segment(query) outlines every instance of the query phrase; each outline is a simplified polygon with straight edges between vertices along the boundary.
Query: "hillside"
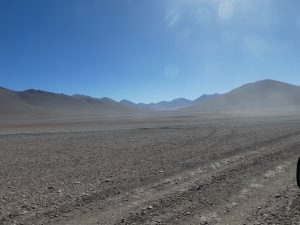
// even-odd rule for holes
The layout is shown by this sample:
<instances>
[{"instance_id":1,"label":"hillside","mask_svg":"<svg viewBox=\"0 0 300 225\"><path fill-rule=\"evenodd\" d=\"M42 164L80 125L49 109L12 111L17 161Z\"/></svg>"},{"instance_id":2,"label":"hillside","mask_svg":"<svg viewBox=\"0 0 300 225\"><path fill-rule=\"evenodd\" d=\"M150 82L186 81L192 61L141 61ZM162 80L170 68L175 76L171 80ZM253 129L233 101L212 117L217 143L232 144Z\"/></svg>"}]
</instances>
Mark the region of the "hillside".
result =
<instances>
[{"instance_id":1,"label":"hillside","mask_svg":"<svg viewBox=\"0 0 300 225\"><path fill-rule=\"evenodd\" d=\"M77 95L72 96L31 89L23 91L14 91L4 88L0 88L0 115L38 115L42 116L61 115L107 115L128 114L139 113L144 111L136 107L132 107L122 103L117 102L111 99L107 98L98 99L87 96Z\"/></svg>"},{"instance_id":2,"label":"hillside","mask_svg":"<svg viewBox=\"0 0 300 225\"><path fill-rule=\"evenodd\" d=\"M300 107L300 87L282 82L271 80L265 80L247 84L233 90L224 94L204 95L198 98L194 101L182 98L175 99L171 101L162 101L157 103L145 104L141 103L137 104L126 100L119 102L113 100L109 98L102 98L100 99L82 95L75 95L71 96L67 95L31 89L23 91L14 91L4 88L0 88L0 115L32 115L45 117L55 115L62 115L66 116L79 115L90 115L94 116L101 115L130 115L147 113L152 111L171 110L176 110L180 113L206 111L238 110L259 109L284 109L290 107Z\"/></svg>"},{"instance_id":3,"label":"hillside","mask_svg":"<svg viewBox=\"0 0 300 225\"><path fill-rule=\"evenodd\" d=\"M162 101L155 103L148 103L150 104L143 103L139 103L137 104L133 102L126 100L122 100L121 103L123 103L129 106L133 106L138 107L144 109L149 109L157 111L171 110L175 110L191 106L201 103L203 103L207 101L215 98L219 96L219 94L215 94L209 95L205 94L194 100L190 100L185 98L177 98L170 101Z\"/></svg>"},{"instance_id":4,"label":"hillside","mask_svg":"<svg viewBox=\"0 0 300 225\"><path fill-rule=\"evenodd\" d=\"M252 83L247 84L233 90L225 94L219 96L215 98L199 104L183 109L185 111L199 111L206 110L204 111L215 110L232 110L255 109L278 108L288 106L300 106L300 87L293 85L273 80L263 80Z\"/></svg>"}]
</instances>

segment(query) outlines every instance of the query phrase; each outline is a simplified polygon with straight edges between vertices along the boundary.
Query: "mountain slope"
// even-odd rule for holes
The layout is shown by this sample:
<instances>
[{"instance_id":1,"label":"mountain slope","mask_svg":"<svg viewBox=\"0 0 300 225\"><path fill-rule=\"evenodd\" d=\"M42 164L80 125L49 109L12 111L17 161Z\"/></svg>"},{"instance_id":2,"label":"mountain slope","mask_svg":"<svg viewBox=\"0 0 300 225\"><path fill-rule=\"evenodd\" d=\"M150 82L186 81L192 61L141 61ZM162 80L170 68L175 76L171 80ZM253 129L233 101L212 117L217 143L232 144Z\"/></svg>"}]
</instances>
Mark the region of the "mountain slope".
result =
<instances>
[{"instance_id":1,"label":"mountain slope","mask_svg":"<svg viewBox=\"0 0 300 225\"><path fill-rule=\"evenodd\" d=\"M215 98L204 103L202 103L183 109L186 111L217 110L236 110L249 109L278 108L285 106L300 106L300 87L293 85L273 80L263 80L252 83L247 84L233 90L228 93L219 96Z\"/></svg>"},{"instance_id":2,"label":"mountain slope","mask_svg":"<svg viewBox=\"0 0 300 225\"><path fill-rule=\"evenodd\" d=\"M279 109L294 106L300 107L300 87L282 82L271 80L264 80L248 84L242 86L222 95L217 94L211 95L204 95L193 101L182 98L175 99L172 101L162 101L158 103L144 104L138 104L125 100L117 102L109 98L102 98L100 99L82 95L74 95L72 96L31 89L23 91L14 91L0 87L0 115L40 115L44 116L51 115L109 115L132 114L136 114L148 112L152 110L171 110L178 109L177 112L192 112L218 110L239 110L256 109L277 108Z\"/></svg>"},{"instance_id":3,"label":"mountain slope","mask_svg":"<svg viewBox=\"0 0 300 225\"><path fill-rule=\"evenodd\" d=\"M18 95L18 93L4 88L0 88L0 114L2 115L20 113L24 113L32 111L36 110L35 109L35 107L29 105L21 99Z\"/></svg>"},{"instance_id":4,"label":"mountain slope","mask_svg":"<svg viewBox=\"0 0 300 225\"><path fill-rule=\"evenodd\" d=\"M99 99L86 96L76 95L72 96L31 89L23 91L14 91L3 88L0 88L0 114L3 115L23 114L42 115L81 115L101 115L105 114L109 115L120 114L129 114L142 112L143 110L120 103L108 98Z\"/></svg>"},{"instance_id":5,"label":"mountain slope","mask_svg":"<svg viewBox=\"0 0 300 225\"><path fill-rule=\"evenodd\" d=\"M198 104L203 103L218 97L221 95L216 93L215 94L209 95L205 94L201 96L193 101L193 104Z\"/></svg>"},{"instance_id":6,"label":"mountain slope","mask_svg":"<svg viewBox=\"0 0 300 225\"><path fill-rule=\"evenodd\" d=\"M192 101L189 100L184 98L179 98L169 101L161 101L157 103L144 104L142 103L138 104L140 107L147 108L155 110L174 110L180 108L186 107L187 106L192 105Z\"/></svg>"},{"instance_id":7,"label":"mountain slope","mask_svg":"<svg viewBox=\"0 0 300 225\"><path fill-rule=\"evenodd\" d=\"M137 104L133 102L126 100L122 100L121 103L123 103L129 106L134 106L145 109L149 109L158 111L165 110L174 110L183 108L197 104L205 102L211 99L213 99L219 96L219 94L207 95L205 94L198 98L193 101L188 99L183 98L179 98L169 101L162 101L155 103L148 103L150 104L143 103L139 103Z\"/></svg>"}]
</instances>

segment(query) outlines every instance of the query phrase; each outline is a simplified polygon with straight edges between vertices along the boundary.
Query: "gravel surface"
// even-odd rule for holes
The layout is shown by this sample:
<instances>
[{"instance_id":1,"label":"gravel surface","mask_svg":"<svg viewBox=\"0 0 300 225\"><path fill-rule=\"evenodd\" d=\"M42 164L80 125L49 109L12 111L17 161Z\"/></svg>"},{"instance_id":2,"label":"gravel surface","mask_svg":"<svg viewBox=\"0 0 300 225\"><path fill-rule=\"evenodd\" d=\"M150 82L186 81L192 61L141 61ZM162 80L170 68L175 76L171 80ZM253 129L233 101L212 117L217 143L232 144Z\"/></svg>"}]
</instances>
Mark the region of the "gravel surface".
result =
<instances>
[{"instance_id":1,"label":"gravel surface","mask_svg":"<svg viewBox=\"0 0 300 225\"><path fill-rule=\"evenodd\" d=\"M138 128L95 131L42 132L30 133L0 134L0 225L21 224L25 225L46 224L60 225L93 224L228 224L300 224L300 192L295 183L295 167L300 151L300 124L294 122L268 123L243 123L239 121L231 124L223 120L194 127L188 123L184 126L169 126L153 127L146 124Z\"/></svg>"}]
</instances>

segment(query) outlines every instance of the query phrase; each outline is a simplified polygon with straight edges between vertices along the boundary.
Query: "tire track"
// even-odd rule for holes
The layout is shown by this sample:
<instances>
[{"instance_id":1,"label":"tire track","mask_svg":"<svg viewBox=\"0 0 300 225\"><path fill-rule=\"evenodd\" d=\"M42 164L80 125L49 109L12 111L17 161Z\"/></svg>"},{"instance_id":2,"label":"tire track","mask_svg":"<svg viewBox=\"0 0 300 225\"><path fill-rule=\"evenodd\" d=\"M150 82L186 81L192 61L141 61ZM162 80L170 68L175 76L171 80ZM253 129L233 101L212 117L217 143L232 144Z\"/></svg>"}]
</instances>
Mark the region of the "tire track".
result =
<instances>
[{"instance_id":1,"label":"tire track","mask_svg":"<svg viewBox=\"0 0 300 225\"><path fill-rule=\"evenodd\" d=\"M233 193L240 189L243 179L255 171L259 174L263 165L264 170L273 164L264 165L266 161L271 160L275 163L279 160L289 157L297 152L294 147L299 145L299 138L300 132L292 132L294 133L284 135L280 137L254 144L243 149L236 149L230 153L250 152L243 155L234 155L230 158L223 158L222 164L218 161L207 165L206 167L202 167L174 177L141 189L135 190L135 194L131 195L128 199L128 203L120 205L119 210L113 208L96 216L83 219L85 224L155 224L181 224L183 218L189 217L193 211L200 210L227 202ZM81 224L76 220L67 224ZM111 200L118 205L118 199ZM288 147L288 151L282 151ZM263 147L264 153L260 151ZM256 149L249 152L252 148ZM224 163L226 161L231 163Z\"/></svg>"}]
</instances>

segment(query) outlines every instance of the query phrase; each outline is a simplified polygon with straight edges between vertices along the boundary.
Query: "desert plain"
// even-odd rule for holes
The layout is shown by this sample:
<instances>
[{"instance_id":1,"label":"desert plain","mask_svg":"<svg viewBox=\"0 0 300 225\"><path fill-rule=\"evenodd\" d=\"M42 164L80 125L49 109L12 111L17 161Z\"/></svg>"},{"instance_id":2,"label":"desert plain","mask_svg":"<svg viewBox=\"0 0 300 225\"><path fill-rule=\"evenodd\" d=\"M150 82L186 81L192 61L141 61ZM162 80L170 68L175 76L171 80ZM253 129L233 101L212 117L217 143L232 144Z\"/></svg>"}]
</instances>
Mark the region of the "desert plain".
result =
<instances>
[{"instance_id":1,"label":"desert plain","mask_svg":"<svg viewBox=\"0 0 300 225\"><path fill-rule=\"evenodd\" d=\"M248 116L209 114L181 115L160 114L137 117L116 117L81 119L31 121L21 120L17 122L2 119L0 130L0 225L27 225L42 224L46 225L143 224L269 224L300 224L300 193L295 181L296 162L299 156L300 142L300 124L298 115Z\"/></svg>"}]
</instances>

